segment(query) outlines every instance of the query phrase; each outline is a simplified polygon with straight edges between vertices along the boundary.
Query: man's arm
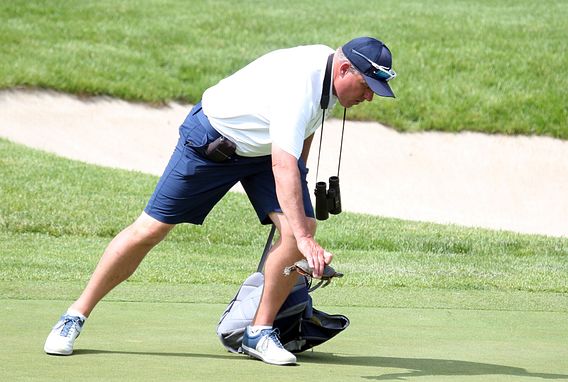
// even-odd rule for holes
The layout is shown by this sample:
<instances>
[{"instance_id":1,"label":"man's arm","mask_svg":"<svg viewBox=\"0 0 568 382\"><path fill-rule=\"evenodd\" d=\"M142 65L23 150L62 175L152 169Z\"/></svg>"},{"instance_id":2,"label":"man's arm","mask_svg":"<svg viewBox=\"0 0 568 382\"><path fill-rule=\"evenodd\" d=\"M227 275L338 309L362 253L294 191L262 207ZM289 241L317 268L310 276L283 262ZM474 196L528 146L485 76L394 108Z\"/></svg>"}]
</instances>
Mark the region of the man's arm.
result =
<instances>
[{"instance_id":1,"label":"man's arm","mask_svg":"<svg viewBox=\"0 0 568 382\"><path fill-rule=\"evenodd\" d=\"M297 244L299 250L307 260L309 264L314 270L314 276L319 277L323 272L324 266L331 261L332 255L324 250L314 239L310 230L304 210L301 184L297 160L294 156L274 145L273 144L272 155L272 163L276 186L276 190L279 203L296 240ZM311 136L306 141L302 155L305 153L307 158L307 153L311 140ZM306 152L306 142L308 148Z\"/></svg>"}]
</instances>

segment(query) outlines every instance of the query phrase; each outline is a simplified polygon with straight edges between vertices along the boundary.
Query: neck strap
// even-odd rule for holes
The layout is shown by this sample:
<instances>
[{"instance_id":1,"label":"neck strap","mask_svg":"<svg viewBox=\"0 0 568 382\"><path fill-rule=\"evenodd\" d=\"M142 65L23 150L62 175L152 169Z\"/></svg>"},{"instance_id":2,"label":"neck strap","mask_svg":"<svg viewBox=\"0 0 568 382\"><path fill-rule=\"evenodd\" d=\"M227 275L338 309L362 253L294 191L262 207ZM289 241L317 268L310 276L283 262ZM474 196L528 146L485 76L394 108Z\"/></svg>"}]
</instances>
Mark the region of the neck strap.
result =
<instances>
[{"instance_id":1,"label":"neck strap","mask_svg":"<svg viewBox=\"0 0 568 382\"><path fill-rule=\"evenodd\" d=\"M327 109L329 105L331 89L331 76L333 61L334 54L332 52L328 57L325 74L322 89L322 93L320 101L320 105L323 110Z\"/></svg>"},{"instance_id":2,"label":"neck strap","mask_svg":"<svg viewBox=\"0 0 568 382\"><path fill-rule=\"evenodd\" d=\"M323 110L318 153L318 157L316 171L316 183L318 180L319 170L319 166L321 154L321 149L323 137L323 131L325 116L325 111L329 105L331 89L331 78L334 54L328 55L328 57L324 79L322 89L322 93L320 101L320 105ZM346 115L346 109L344 109L340 148L339 155L337 176L339 176L340 167L344 132L345 123Z\"/></svg>"}]
</instances>

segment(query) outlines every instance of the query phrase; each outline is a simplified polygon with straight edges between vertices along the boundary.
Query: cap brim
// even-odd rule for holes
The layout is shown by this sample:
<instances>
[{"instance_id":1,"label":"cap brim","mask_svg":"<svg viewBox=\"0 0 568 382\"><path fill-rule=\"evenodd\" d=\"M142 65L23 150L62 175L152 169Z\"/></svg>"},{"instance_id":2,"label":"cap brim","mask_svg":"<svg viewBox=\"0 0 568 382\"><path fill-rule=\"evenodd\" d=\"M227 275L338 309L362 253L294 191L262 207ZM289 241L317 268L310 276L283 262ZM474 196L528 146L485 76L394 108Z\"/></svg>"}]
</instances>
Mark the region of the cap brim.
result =
<instances>
[{"instance_id":1,"label":"cap brim","mask_svg":"<svg viewBox=\"0 0 568 382\"><path fill-rule=\"evenodd\" d=\"M380 96L387 97L395 97L394 93L387 82L385 81L381 81L364 75L363 77L373 92Z\"/></svg>"}]
</instances>

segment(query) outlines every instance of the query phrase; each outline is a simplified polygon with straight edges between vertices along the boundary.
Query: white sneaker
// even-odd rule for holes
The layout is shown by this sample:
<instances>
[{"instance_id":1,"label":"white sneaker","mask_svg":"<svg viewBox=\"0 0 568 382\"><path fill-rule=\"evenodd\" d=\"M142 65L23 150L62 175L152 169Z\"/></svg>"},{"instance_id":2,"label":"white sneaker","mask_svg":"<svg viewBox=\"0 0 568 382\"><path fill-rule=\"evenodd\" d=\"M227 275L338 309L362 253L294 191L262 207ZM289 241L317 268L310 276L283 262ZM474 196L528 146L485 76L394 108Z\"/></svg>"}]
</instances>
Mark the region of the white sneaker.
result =
<instances>
[{"instance_id":1,"label":"white sneaker","mask_svg":"<svg viewBox=\"0 0 568 382\"><path fill-rule=\"evenodd\" d=\"M246 328L243 337L242 348L245 354L263 361L270 364L279 365L287 365L296 363L296 357L282 346L278 337L279 334L278 329L267 329L261 330L256 336L250 336Z\"/></svg>"},{"instance_id":2,"label":"white sneaker","mask_svg":"<svg viewBox=\"0 0 568 382\"><path fill-rule=\"evenodd\" d=\"M74 342L79 335L86 319L77 316L73 316L66 314L64 314L53 328L48 336L44 346L44 350L47 354L58 355L71 355L73 351Z\"/></svg>"}]
</instances>

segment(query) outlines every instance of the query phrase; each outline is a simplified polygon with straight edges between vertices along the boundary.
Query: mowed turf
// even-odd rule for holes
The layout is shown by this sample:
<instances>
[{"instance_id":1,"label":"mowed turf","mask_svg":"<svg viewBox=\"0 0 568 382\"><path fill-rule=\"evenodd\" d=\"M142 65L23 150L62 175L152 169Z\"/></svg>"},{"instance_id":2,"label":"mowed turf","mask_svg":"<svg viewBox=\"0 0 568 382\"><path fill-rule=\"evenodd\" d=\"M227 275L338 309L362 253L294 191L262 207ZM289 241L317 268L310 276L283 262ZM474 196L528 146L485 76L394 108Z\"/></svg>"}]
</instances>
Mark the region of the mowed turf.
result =
<instances>
[{"instance_id":1,"label":"mowed turf","mask_svg":"<svg viewBox=\"0 0 568 382\"><path fill-rule=\"evenodd\" d=\"M568 313L564 312L348 307L324 307L329 312L347 314L351 320L351 326L336 338L314 350L298 355L299 365L288 367L270 366L244 356L226 352L215 336L215 324L225 305L219 304L150 303L128 302L103 302L93 314L78 340L75 354L70 357L47 356L42 352L43 342L50 326L68 303L64 301L1 300L0 316L2 324L0 358L2 381L177 381L304 380L349 381L373 380L390 381L400 380L417 381L509 381L568 380Z\"/></svg>"},{"instance_id":2,"label":"mowed turf","mask_svg":"<svg viewBox=\"0 0 568 382\"><path fill-rule=\"evenodd\" d=\"M337 254L333 264L347 276L314 294L315 306L331 313L344 313L353 324L335 339L299 357L299 367L275 367L226 352L216 338L215 327L222 311L242 281L256 266L268 229L259 225L244 195L231 194L217 207L203 227L181 226L151 253L133 277L118 287L94 311L72 357L45 356L42 346L52 324L84 287L108 241L141 211L158 178L142 174L102 168L60 158L0 140L0 344L0 381L114 381L218 381L306 379L333 381L367 380L478 381L568 380L568 241L564 239L401 221L346 212L320 226L317 239Z\"/></svg>"}]
</instances>

